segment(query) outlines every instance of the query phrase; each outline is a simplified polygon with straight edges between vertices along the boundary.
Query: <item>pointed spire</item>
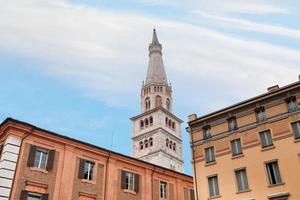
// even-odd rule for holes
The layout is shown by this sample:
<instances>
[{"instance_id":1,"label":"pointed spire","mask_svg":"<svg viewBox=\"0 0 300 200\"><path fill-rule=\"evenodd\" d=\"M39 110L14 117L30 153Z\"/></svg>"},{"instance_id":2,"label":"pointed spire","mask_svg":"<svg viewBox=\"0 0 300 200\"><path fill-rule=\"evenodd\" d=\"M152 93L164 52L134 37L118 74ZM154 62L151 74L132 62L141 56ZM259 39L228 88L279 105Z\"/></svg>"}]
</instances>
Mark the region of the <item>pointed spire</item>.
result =
<instances>
[{"instance_id":1,"label":"pointed spire","mask_svg":"<svg viewBox=\"0 0 300 200\"><path fill-rule=\"evenodd\" d=\"M156 31L154 28L153 32L152 43L150 43L149 48L149 62L146 80L145 84L151 84L168 85L167 78L163 62L162 55L162 46L159 42Z\"/></svg>"}]
</instances>

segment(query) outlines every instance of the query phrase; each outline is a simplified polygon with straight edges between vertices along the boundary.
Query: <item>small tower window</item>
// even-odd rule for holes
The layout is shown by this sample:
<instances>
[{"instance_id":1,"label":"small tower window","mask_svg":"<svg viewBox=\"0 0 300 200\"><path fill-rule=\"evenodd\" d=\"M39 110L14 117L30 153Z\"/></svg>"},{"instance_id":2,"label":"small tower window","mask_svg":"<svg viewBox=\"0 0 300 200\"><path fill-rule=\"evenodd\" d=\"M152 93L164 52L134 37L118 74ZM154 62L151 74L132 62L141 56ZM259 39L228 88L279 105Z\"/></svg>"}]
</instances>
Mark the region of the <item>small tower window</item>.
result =
<instances>
[{"instance_id":1,"label":"small tower window","mask_svg":"<svg viewBox=\"0 0 300 200\"><path fill-rule=\"evenodd\" d=\"M170 140L166 139L166 147L170 146L169 145L169 141Z\"/></svg>"},{"instance_id":2,"label":"small tower window","mask_svg":"<svg viewBox=\"0 0 300 200\"><path fill-rule=\"evenodd\" d=\"M144 149L143 148L143 142L141 141L140 140L139 145L140 150Z\"/></svg>"},{"instance_id":3,"label":"small tower window","mask_svg":"<svg viewBox=\"0 0 300 200\"><path fill-rule=\"evenodd\" d=\"M153 146L153 138L150 138L149 141L149 146Z\"/></svg>"},{"instance_id":4,"label":"small tower window","mask_svg":"<svg viewBox=\"0 0 300 200\"><path fill-rule=\"evenodd\" d=\"M149 118L150 125L154 124L153 123L153 117L151 115Z\"/></svg>"},{"instance_id":5,"label":"small tower window","mask_svg":"<svg viewBox=\"0 0 300 200\"><path fill-rule=\"evenodd\" d=\"M172 128L175 129L175 122L172 122Z\"/></svg>"},{"instance_id":6,"label":"small tower window","mask_svg":"<svg viewBox=\"0 0 300 200\"><path fill-rule=\"evenodd\" d=\"M176 143L173 143L173 150L176 151Z\"/></svg>"},{"instance_id":7,"label":"small tower window","mask_svg":"<svg viewBox=\"0 0 300 200\"><path fill-rule=\"evenodd\" d=\"M140 122L140 128L144 128L144 121L142 119Z\"/></svg>"},{"instance_id":8,"label":"small tower window","mask_svg":"<svg viewBox=\"0 0 300 200\"><path fill-rule=\"evenodd\" d=\"M169 118L168 126L169 125L170 128L172 123L172 122Z\"/></svg>"},{"instance_id":9,"label":"small tower window","mask_svg":"<svg viewBox=\"0 0 300 200\"><path fill-rule=\"evenodd\" d=\"M168 118L166 116L165 121L166 127L168 124Z\"/></svg>"},{"instance_id":10,"label":"small tower window","mask_svg":"<svg viewBox=\"0 0 300 200\"><path fill-rule=\"evenodd\" d=\"M148 148L148 141L147 138L144 142L145 148Z\"/></svg>"},{"instance_id":11,"label":"small tower window","mask_svg":"<svg viewBox=\"0 0 300 200\"><path fill-rule=\"evenodd\" d=\"M150 110L150 105L151 107L150 103L150 99L148 96L145 100L145 107L146 111Z\"/></svg>"},{"instance_id":12,"label":"small tower window","mask_svg":"<svg viewBox=\"0 0 300 200\"><path fill-rule=\"evenodd\" d=\"M166 104L167 111L168 110L170 110L170 101L167 97Z\"/></svg>"},{"instance_id":13,"label":"small tower window","mask_svg":"<svg viewBox=\"0 0 300 200\"><path fill-rule=\"evenodd\" d=\"M157 95L155 98L155 107L158 107L162 105L162 100L161 96Z\"/></svg>"},{"instance_id":14,"label":"small tower window","mask_svg":"<svg viewBox=\"0 0 300 200\"><path fill-rule=\"evenodd\" d=\"M149 124L148 118L146 118L145 121L145 126L147 127Z\"/></svg>"}]
</instances>

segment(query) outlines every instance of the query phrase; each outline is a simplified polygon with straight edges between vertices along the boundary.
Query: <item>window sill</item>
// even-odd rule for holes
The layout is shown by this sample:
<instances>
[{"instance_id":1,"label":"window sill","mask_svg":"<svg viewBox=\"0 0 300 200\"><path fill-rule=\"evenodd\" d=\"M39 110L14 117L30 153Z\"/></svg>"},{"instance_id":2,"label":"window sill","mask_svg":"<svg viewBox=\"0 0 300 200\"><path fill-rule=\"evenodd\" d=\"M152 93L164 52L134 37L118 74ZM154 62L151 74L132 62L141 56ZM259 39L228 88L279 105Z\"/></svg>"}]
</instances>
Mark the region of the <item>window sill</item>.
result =
<instances>
[{"instance_id":1,"label":"window sill","mask_svg":"<svg viewBox=\"0 0 300 200\"><path fill-rule=\"evenodd\" d=\"M265 151L270 150L275 148L275 146L273 145L270 146L262 147L261 151Z\"/></svg>"},{"instance_id":2,"label":"window sill","mask_svg":"<svg viewBox=\"0 0 300 200\"><path fill-rule=\"evenodd\" d=\"M210 166L216 164L216 161L212 161L212 162L207 163L206 162L205 167Z\"/></svg>"},{"instance_id":3,"label":"window sill","mask_svg":"<svg viewBox=\"0 0 300 200\"><path fill-rule=\"evenodd\" d=\"M231 160L232 159L236 159L242 157L244 157L244 154L242 153L240 154L239 154L232 156Z\"/></svg>"},{"instance_id":4,"label":"window sill","mask_svg":"<svg viewBox=\"0 0 300 200\"><path fill-rule=\"evenodd\" d=\"M34 167L30 167L30 170L40 172L46 174L48 174L48 171L45 169Z\"/></svg>"},{"instance_id":5,"label":"window sill","mask_svg":"<svg viewBox=\"0 0 300 200\"><path fill-rule=\"evenodd\" d=\"M268 185L269 188L283 185L286 183L283 182L281 183L280 183Z\"/></svg>"},{"instance_id":6,"label":"window sill","mask_svg":"<svg viewBox=\"0 0 300 200\"><path fill-rule=\"evenodd\" d=\"M130 193L135 195L138 194L134 191L127 189L123 189L122 191L126 193Z\"/></svg>"},{"instance_id":7,"label":"window sill","mask_svg":"<svg viewBox=\"0 0 300 200\"><path fill-rule=\"evenodd\" d=\"M248 190L237 191L236 194L246 193L247 192L251 192L251 189L246 189Z\"/></svg>"},{"instance_id":8,"label":"window sill","mask_svg":"<svg viewBox=\"0 0 300 200\"><path fill-rule=\"evenodd\" d=\"M209 197L208 200L220 198L223 196L220 195L216 195L218 196Z\"/></svg>"},{"instance_id":9,"label":"window sill","mask_svg":"<svg viewBox=\"0 0 300 200\"><path fill-rule=\"evenodd\" d=\"M82 183L92 184L96 184L97 183L93 180L80 179Z\"/></svg>"},{"instance_id":10,"label":"window sill","mask_svg":"<svg viewBox=\"0 0 300 200\"><path fill-rule=\"evenodd\" d=\"M297 139L294 139L295 144L296 143L300 142L300 138L295 138Z\"/></svg>"}]
</instances>

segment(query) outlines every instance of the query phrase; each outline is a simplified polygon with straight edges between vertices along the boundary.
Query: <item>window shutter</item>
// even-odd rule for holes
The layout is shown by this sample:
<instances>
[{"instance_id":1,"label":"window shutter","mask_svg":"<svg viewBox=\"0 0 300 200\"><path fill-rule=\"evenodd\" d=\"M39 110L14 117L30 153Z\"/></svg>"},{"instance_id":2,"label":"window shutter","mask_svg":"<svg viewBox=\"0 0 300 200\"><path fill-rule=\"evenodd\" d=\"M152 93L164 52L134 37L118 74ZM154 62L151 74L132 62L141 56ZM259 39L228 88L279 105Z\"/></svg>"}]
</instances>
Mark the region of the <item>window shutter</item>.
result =
<instances>
[{"instance_id":1,"label":"window shutter","mask_svg":"<svg viewBox=\"0 0 300 200\"><path fill-rule=\"evenodd\" d=\"M80 159L79 167L78 176L79 179L83 179L84 177L84 172L85 164L85 160L84 159Z\"/></svg>"},{"instance_id":2,"label":"window shutter","mask_svg":"<svg viewBox=\"0 0 300 200\"><path fill-rule=\"evenodd\" d=\"M53 168L54 161L55 155L55 150L50 150L48 155L48 159L46 169L47 171L51 171Z\"/></svg>"},{"instance_id":3,"label":"window shutter","mask_svg":"<svg viewBox=\"0 0 300 200\"><path fill-rule=\"evenodd\" d=\"M137 174L135 174L134 177L135 181L134 179L134 191L137 193L139 193L139 182L140 176Z\"/></svg>"},{"instance_id":4,"label":"window shutter","mask_svg":"<svg viewBox=\"0 0 300 200\"><path fill-rule=\"evenodd\" d=\"M20 200L27 200L28 195L28 191L23 190L22 192L21 190Z\"/></svg>"},{"instance_id":5,"label":"window shutter","mask_svg":"<svg viewBox=\"0 0 300 200\"><path fill-rule=\"evenodd\" d=\"M34 166L34 162L35 158L36 150L37 147L35 145L31 145L28 158L27 165L28 167L32 167Z\"/></svg>"},{"instance_id":6,"label":"window shutter","mask_svg":"<svg viewBox=\"0 0 300 200\"><path fill-rule=\"evenodd\" d=\"M121 189L127 189L126 186L126 172L122 170L121 171Z\"/></svg>"},{"instance_id":7,"label":"window shutter","mask_svg":"<svg viewBox=\"0 0 300 200\"><path fill-rule=\"evenodd\" d=\"M41 199L42 200L48 200L49 196L49 194L42 194Z\"/></svg>"}]
</instances>

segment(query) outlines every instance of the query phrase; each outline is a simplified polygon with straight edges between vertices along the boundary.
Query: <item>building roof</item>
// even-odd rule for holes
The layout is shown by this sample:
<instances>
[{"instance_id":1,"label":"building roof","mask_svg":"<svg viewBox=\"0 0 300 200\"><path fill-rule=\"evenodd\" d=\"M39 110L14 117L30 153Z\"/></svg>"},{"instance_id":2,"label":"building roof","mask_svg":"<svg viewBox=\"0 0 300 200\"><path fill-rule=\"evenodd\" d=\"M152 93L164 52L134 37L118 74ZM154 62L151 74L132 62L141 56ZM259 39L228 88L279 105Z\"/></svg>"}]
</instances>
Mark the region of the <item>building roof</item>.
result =
<instances>
[{"instance_id":1,"label":"building roof","mask_svg":"<svg viewBox=\"0 0 300 200\"><path fill-rule=\"evenodd\" d=\"M160 43L159 42L157 35L155 28L153 31L152 42L149 46L149 61L145 85L152 84L168 85L168 83L164 65L162 57L162 47Z\"/></svg>"},{"instance_id":2,"label":"building roof","mask_svg":"<svg viewBox=\"0 0 300 200\"><path fill-rule=\"evenodd\" d=\"M265 99L284 93L293 89L298 88L300 87L300 78L299 81L295 82L279 88L280 87L277 88L262 94L237 103L232 105L216 111L199 117L195 117L197 118L192 120L188 121L189 125L193 125L198 123L209 119L220 115L225 113L230 112L237 109L251 104L256 103Z\"/></svg>"},{"instance_id":3,"label":"building roof","mask_svg":"<svg viewBox=\"0 0 300 200\"><path fill-rule=\"evenodd\" d=\"M26 122L20 121L16 119L11 118L7 118L0 124L0 128L6 124L10 122L20 124L25 126L29 126L31 130L36 130L58 137L78 143L94 148L98 149L102 151L106 152L111 155L115 154L116 155L132 160L142 163L152 166L157 169L161 169L162 170L167 171L180 175L184 176L188 178L192 178L192 176L163 167L144 161L116 152L97 146L83 141L79 140L63 135L44 129L31 124Z\"/></svg>"}]
</instances>

